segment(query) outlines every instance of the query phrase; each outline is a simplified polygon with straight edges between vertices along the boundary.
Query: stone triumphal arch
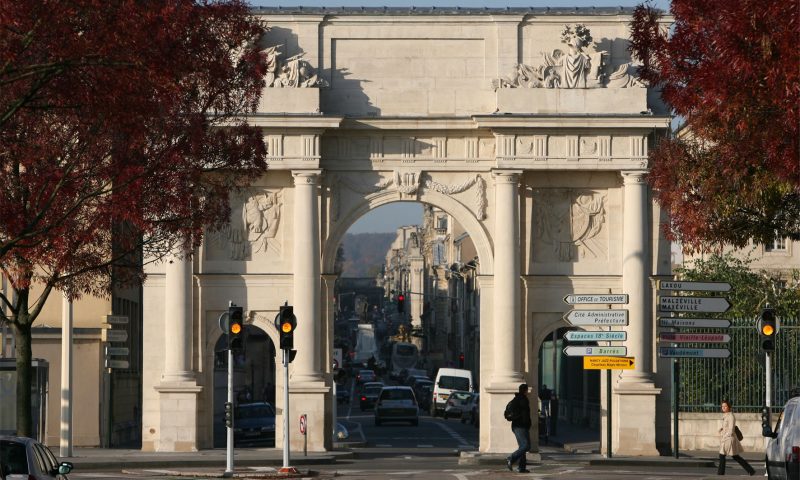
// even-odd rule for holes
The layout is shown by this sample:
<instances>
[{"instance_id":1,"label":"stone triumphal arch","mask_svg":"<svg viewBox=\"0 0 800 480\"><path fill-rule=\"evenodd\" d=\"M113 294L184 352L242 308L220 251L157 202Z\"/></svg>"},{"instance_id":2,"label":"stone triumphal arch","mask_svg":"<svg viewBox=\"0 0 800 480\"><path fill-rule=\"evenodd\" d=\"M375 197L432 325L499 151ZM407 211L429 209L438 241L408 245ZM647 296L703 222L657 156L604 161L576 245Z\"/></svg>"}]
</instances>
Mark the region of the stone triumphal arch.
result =
<instances>
[{"instance_id":1,"label":"stone triumphal arch","mask_svg":"<svg viewBox=\"0 0 800 480\"><path fill-rule=\"evenodd\" d=\"M331 448L334 253L348 227L365 212L392 201L422 201L452 214L471 236L479 255L480 321L481 452L509 452L516 443L501 412L521 381L536 385L537 353L544 335L565 324L563 296L572 293L627 293L629 318L625 345L637 368L613 373L613 411L626 416L613 415L613 451L628 454L655 454L657 444L669 442L668 416L653 347L653 276L669 272L669 245L658 235L661 215L646 186L647 148L670 123L654 94L635 77L636 67L626 50L630 10L470 9L254 9L271 28L263 42L271 64L261 106L250 122L262 128L269 154L269 172L234 200L230 227L209 235L191 260L176 259L151 269L144 291L143 449L178 452L212 446L214 347L220 334L217 322L229 300L245 308L247 322L261 329L277 344L272 320L285 300L294 306L298 322L296 338L297 357L290 370L291 414L308 414L308 448L314 452ZM283 413L281 375L277 379L278 426ZM297 448L303 439L293 434L291 441Z\"/></svg>"}]
</instances>

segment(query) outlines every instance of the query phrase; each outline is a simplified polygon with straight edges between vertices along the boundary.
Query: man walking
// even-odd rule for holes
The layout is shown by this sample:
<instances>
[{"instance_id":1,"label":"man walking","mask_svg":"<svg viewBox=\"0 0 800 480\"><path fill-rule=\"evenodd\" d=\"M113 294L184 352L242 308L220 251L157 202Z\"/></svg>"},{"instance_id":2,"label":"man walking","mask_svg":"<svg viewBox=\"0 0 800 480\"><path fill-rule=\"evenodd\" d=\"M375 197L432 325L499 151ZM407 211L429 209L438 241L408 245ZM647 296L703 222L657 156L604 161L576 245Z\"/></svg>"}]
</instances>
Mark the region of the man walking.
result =
<instances>
[{"instance_id":1,"label":"man walking","mask_svg":"<svg viewBox=\"0 0 800 480\"><path fill-rule=\"evenodd\" d=\"M529 401L527 397L528 387L526 383L519 386L518 392L507 406L505 414L506 419L511 421L511 427L518 444L518 449L507 458L507 467L512 472L514 463L519 461L518 470L521 473L528 473L526 457L526 453L530 448L530 434L531 422Z\"/></svg>"}]
</instances>

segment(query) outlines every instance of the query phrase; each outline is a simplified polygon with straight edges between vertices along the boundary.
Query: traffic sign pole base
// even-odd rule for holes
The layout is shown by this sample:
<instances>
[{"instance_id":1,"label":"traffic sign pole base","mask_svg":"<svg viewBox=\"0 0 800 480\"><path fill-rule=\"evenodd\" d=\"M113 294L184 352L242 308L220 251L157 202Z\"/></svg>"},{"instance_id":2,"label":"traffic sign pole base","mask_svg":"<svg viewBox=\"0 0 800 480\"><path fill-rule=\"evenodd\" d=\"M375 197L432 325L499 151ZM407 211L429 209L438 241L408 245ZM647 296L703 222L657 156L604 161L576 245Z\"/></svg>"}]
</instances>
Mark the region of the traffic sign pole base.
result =
<instances>
[{"instance_id":1,"label":"traffic sign pole base","mask_svg":"<svg viewBox=\"0 0 800 480\"><path fill-rule=\"evenodd\" d=\"M285 474L298 474L300 473L297 468L289 466L290 467L281 467L278 471L278 473Z\"/></svg>"}]
</instances>

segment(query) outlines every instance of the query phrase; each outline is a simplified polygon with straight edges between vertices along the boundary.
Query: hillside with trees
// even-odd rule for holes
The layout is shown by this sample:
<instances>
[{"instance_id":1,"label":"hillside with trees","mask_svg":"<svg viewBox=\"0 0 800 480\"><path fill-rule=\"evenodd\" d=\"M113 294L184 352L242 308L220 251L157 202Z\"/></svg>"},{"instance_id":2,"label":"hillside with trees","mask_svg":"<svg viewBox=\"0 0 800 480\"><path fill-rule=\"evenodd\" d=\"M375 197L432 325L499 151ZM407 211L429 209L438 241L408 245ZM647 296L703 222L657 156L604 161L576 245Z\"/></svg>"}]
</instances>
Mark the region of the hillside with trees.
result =
<instances>
[{"instance_id":1,"label":"hillside with trees","mask_svg":"<svg viewBox=\"0 0 800 480\"><path fill-rule=\"evenodd\" d=\"M344 255L342 277L374 277L380 272L388 251L397 234L393 233L373 233L351 234L347 233L343 241Z\"/></svg>"}]
</instances>

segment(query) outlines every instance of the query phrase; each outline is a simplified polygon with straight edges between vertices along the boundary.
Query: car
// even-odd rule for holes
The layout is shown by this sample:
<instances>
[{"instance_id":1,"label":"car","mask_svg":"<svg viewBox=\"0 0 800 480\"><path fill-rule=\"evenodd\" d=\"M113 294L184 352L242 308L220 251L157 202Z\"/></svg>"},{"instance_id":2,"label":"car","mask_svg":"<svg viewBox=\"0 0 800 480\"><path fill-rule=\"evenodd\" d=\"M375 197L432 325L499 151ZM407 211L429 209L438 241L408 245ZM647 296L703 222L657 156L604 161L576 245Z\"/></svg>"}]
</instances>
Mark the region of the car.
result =
<instances>
[{"instance_id":1,"label":"car","mask_svg":"<svg viewBox=\"0 0 800 480\"><path fill-rule=\"evenodd\" d=\"M9 436L0 436L0 465L3 465L5 478L9 479L42 480L54 479L67 480L67 476L74 467L70 462L59 462L52 452L45 446L33 439L25 437Z\"/></svg>"},{"instance_id":2,"label":"car","mask_svg":"<svg viewBox=\"0 0 800 480\"><path fill-rule=\"evenodd\" d=\"M377 401L380 394L384 386L383 383L377 382L369 382L364 384L360 398L360 410L362 411L372 409Z\"/></svg>"},{"instance_id":3,"label":"car","mask_svg":"<svg viewBox=\"0 0 800 480\"><path fill-rule=\"evenodd\" d=\"M434 385L434 389L432 397L431 413L432 417L438 415L439 411L444 411L446 407L448 398L451 392L457 390L468 392L474 391L472 373L470 370L451 368L440 368L437 373Z\"/></svg>"},{"instance_id":4,"label":"car","mask_svg":"<svg viewBox=\"0 0 800 480\"><path fill-rule=\"evenodd\" d=\"M433 381L429 379L417 379L411 387L415 394L418 400L418 402L422 403L421 399L423 387L428 387L432 392L433 388Z\"/></svg>"},{"instance_id":5,"label":"car","mask_svg":"<svg viewBox=\"0 0 800 480\"><path fill-rule=\"evenodd\" d=\"M273 443L275 439L275 421L276 415L273 406L267 402L255 402L253 403L240 404L234 411L234 440L235 444L246 442L260 442Z\"/></svg>"},{"instance_id":6,"label":"car","mask_svg":"<svg viewBox=\"0 0 800 480\"><path fill-rule=\"evenodd\" d=\"M376 426L379 426L386 422L408 422L415 426L419 424L419 409L417 401L412 389L407 386L388 386L383 388L376 404L374 421Z\"/></svg>"},{"instance_id":7,"label":"car","mask_svg":"<svg viewBox=\"0 0 800 480\"><path fill-rule=\"evenodd\" d=\"M774 432L769 426L764 428L763 435L768 438L767 442L765 460L768 479L791 480L800 480L800 392L793 392L799 394L788 400L776 424Z\"/></svg>"},{"instance_id":8,"label":"car","mask_svg":"<svg viewBox=\"0 0 800 480\"><path fill-rule=\"evenodd\" d=\"M461 423L468 423L476 427L479 427L479 403L480 393L473 393L464 408L461 418Z\"/></svg>"},{"instance_id":9,"label":"car","mask_svg":"<svg viewBox=\"0 0 800 480\"><path fill-rule=\"evenodd\" d=\"M450 417L460 417L465 411L466 406L472 396L472 392L455 390L450 393L444 410L443 417L446 419Z\"/></svg>"},{"instance_id":10,"label":"car","mask_svg":"<svg viewBox=\"0 0 800 480\"><path fill-rule=\"evenodd\" d=\"M365 369L360 369L356 377L356 383L360 385L369 382L373 382L377 380L377 376L373 370Z\"/></svg>"},{"instance_id":11,"label":"car","mask_svg":"<svg viewBox=\"0 0 800 480\"><path fill-rule=\"evenodd\" d=\"M348 403L350 396L350 392L346 387L337 385L336 390L336 399L337 403Z\"/></svg>"},{"instance_id":12,"label":"car","mask_svg":"<svg viewBox=\"0 0 800 480\"><path fill-rule=\"evenodd\" d=\"M413 390L417 382L422 381L429 381L433 382L426 376L420 376L416 375L412 376L411 375L406 378L405 385L412 387Z\"/></svg>"}]
</instances>

